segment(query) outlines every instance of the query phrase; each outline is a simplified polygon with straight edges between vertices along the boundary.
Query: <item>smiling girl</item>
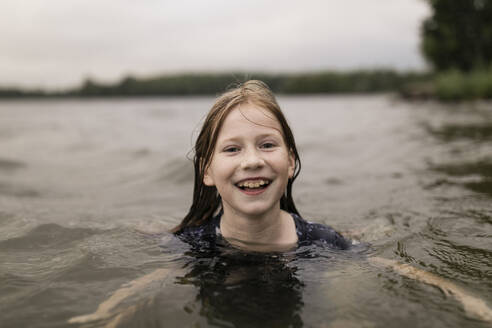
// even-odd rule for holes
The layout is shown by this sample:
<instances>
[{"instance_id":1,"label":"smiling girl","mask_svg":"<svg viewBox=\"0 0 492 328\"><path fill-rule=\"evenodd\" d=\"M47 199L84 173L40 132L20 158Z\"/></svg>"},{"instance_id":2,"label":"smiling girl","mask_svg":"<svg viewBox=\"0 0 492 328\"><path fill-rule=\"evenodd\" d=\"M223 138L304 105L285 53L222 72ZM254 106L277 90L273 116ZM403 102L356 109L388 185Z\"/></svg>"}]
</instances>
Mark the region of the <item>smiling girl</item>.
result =
<instances>
[{"instance_id":1,"label":"smiling girl","mask_svg":"<svg viewBox=\"0 0 492 328\"><path fill-rule=\"evenodd\" d=\"M222 242L239 248L256 251L280 251L315 243L338 249L347 249L350 243L330 227L305 221L299 214L292 197L292 185L300 170L300 161L292 132L273 94L262 81L250 80L219 97L208 114L196 142L194 162L195 180L192 206L182 222L173 231L179 238L195 247L213 247Z\"/></svg>"}]
</instances>

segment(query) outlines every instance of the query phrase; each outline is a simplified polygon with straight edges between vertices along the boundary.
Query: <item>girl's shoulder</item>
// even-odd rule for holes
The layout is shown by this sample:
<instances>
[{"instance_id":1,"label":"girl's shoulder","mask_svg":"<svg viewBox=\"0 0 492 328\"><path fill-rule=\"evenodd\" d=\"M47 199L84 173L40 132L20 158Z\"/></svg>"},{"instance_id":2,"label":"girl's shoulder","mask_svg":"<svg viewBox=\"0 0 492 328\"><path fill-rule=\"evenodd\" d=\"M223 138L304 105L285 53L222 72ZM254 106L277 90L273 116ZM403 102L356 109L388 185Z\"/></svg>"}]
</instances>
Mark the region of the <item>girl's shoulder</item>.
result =
<instances>
[{"instance_id":1,"label":"girl's shoulder","mask_svg":"<svg viewBox=\"0 0 492 328\"><path fill-rule=\"evenodd\" d=\"M183 241L193 246L200 247L200 248L214 246L217 236L217 230L219 226L220 216L216 216L212 217L199 225L193 226L187 226L174 233L174 235Z\"/></svg>"},{"instance_id":2,"label":"girl's shoulder","mask_svg":"<svg viewBox=\"0 0 492 328\"><path fill-rule=\"evenodd\" d=\"M323 224L310 222L304 219L299 214L291 213L295 223L299 246L315 244L325 245L337 249L348 249L351 244L349 241L331 227Z\"/></svg>"}]
</instances>

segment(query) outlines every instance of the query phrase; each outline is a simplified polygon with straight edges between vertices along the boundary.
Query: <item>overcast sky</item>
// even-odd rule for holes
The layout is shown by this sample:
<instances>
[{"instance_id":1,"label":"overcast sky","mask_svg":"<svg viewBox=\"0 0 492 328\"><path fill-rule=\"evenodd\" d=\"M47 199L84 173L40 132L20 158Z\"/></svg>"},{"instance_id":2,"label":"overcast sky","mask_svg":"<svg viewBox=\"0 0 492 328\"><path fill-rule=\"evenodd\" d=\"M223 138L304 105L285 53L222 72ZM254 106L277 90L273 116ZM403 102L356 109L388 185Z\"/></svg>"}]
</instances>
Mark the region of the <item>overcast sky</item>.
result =
<instances>
[{"instance_id":1,"label":"overcast sky","mask_svg":"<svg viewBox=\"0 0 492 328\"><path fill-rule=\"evenodd\" d=\"M0 0L0 86L13 86L59 88L76 86L86 77L109 82L115 81L126 75L149 76L170 72L197 71L226 71L231 70L276 72L327 69L347 69L385 67L403 70L426 68L418 49L420 23L430 12L424 0L275 0L183 0L177 1L139 0Z\"/></svg>"}]
</instances>

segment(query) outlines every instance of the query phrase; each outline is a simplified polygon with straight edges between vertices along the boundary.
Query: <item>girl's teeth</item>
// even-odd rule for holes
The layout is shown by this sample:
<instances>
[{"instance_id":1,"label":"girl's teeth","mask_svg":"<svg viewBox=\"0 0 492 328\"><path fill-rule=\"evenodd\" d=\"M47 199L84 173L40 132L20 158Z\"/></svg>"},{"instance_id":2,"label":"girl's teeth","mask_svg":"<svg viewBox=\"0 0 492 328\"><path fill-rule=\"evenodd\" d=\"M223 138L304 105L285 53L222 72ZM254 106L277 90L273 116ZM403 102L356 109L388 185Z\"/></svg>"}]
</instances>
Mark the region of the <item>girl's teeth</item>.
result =
<instances>
[{"instance_id":1,"label":"girl's teeth","mask_svg":"<svg viewBox=\"0 0 492 328\"><path fill-rule=\"evenodd\" d=\"M240 187L253 188L257 188L259 187L267 184L267 182L263 180L261 180L257 182L246 182L239 185Z\"/></svg>"}]
</instances>

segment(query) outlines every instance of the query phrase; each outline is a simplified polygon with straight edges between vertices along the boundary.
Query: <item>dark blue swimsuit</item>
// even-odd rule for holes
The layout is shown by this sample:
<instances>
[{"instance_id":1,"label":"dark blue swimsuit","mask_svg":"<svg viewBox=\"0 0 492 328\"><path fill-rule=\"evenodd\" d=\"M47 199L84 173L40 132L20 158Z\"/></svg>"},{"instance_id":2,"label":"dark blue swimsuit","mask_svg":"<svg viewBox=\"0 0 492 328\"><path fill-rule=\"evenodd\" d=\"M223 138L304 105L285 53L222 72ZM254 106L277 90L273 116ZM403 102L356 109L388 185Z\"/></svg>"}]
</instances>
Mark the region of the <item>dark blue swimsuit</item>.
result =
<instances>
[{"instance_id":1,"label":"dark blue swimsuit","mask_svg":"<svg viewBox=\"0 0 492 328\"><path fill-rule=\"evenodd\" d=\"M295 223L298 240L297 247L312 245L320 245L335 249L348 249L352 244L340 234L330 227L322 224L308 222L296 214L291 213ZM175 234L181 240L189 244L196 249L212 249L222 242L218 240L223 239L220 230L220 225L221 213L199 226L189 226L182 229Z\"/></svg>"}]
</instances>

